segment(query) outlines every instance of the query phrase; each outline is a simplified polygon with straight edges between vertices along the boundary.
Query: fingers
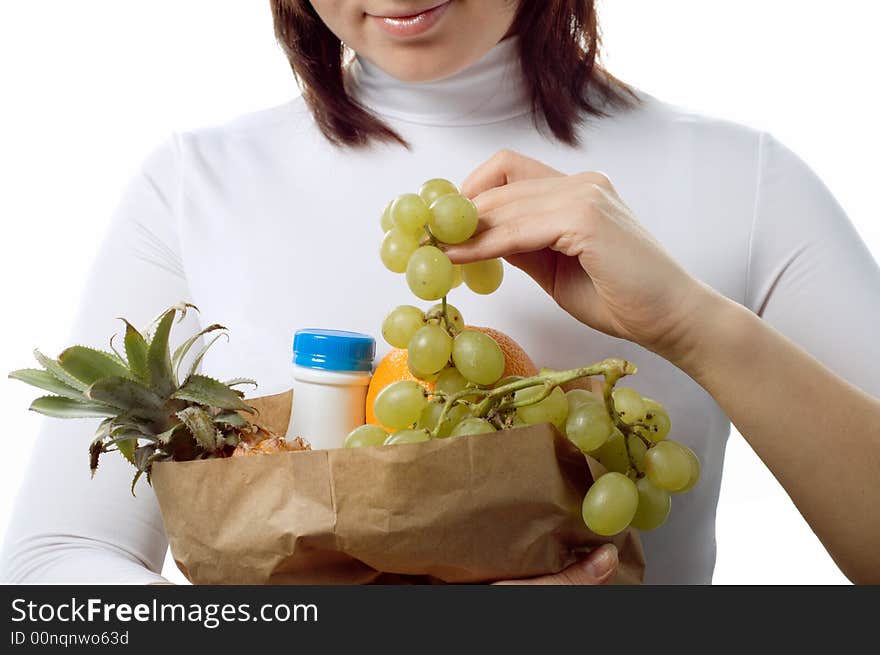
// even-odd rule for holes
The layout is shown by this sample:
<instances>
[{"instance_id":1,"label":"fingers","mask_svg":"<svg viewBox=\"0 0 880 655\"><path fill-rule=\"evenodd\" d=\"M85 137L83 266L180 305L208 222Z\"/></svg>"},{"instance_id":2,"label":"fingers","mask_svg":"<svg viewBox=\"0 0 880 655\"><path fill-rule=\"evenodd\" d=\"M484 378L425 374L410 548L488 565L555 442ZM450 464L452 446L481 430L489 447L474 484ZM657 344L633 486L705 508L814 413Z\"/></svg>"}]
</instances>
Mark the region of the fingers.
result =
<instances>
[{"instance_id":1,"label":"fingers","mask_svg":"<svg viewBox=\"0 0 880 655\"><path fill-rule=\"evenodd\" d=\"M461 192L468 197L472 198L490 189L526 179L554 177L562 176L560 172L540 162L510 150L501 150L475 169L462 184Z\"/></svg>"},{"instance_id":2,"label":"fingers","mask_svg":"<svg viewBox=\"0 0 880 655\"><path fill-rule=\"evenodd\" d=\"M538 215L514 220L510 220L484 230L467 242L447 247L445 252L454 263L461 264L530 252L552 247L558 239L560 232L556 225L556 215Z\"/></svg>"},{"instance_id":3,"label":"fingers","mask_svg":"<svg viewBox=\"0 0 880 655\"><path fill-rule=\"evenodd\" d=\"M484 215L508 205L531 199L552 197L561 178L537 178L509 183L503 186L492 188L479 194L473 198L480 214Z\"/></svg>"},{"instance_id":4,"label":"fingers","mask_svg":"<svg viewBox=\"0 0 880 655\"><path fill-rule=\"evenodd\" d=\"M521 198L505 198L503 203L491 209L484 209L485 205L477 204L480 218L480 229L483 230L498 226L511 221L547 214L554 213L570 215L574 213L570 198L563 193L558 193L553 185L546 185L535 193L524 194ZM492 191L512 190L522 182Z\"/></svg>"},{"instance_id":5,"label":"fingers","mask_svg":"<svg viewBox=\"0 0 880 655\"><path fill-rule=\"evenodd\" d=\"M521 180L487 190L473 198L483 222L489 224L506 213L547 211L551 209L588 203L598 198L609 204L618 206L622 205L611 183L604 174L597 172L586 172L577 175Z\"/></svg>"},{"instance_id":6,"label":"fingers","mask_svg":"<svg viewBox=\"0 0 880 655\"><path fill-rule=\"evenodd\" d=\"M618 556L616 547L612 544L606 544L590 553L587 558L556 574L528 579L496 582L497 585L533 585L537 586L556 585L574 585L587 586L608 584L616 572L618 564Z\"/></svg>"}]
</instances>

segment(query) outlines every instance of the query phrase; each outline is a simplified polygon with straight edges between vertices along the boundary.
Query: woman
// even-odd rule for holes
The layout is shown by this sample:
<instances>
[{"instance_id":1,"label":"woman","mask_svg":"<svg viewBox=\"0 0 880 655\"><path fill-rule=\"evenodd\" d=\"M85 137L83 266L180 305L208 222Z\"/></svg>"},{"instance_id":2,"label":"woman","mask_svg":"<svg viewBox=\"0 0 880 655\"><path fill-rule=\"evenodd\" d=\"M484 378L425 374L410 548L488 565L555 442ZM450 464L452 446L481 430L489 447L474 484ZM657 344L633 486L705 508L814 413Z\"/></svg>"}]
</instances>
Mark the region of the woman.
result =
<instances>
[{"instance_id":1,"label":"woman","mask_svg":"<svg viewBox=\"0 0 880 655\"><path fill-rule=\"evenodd\" d=\"M767 135L684 112L627 88L597 65L598 33L593 1L417 0L273 0L277 34L304 89L303 99L217 128L179 135L151 156L127 193L98 259L75 331L80 342L99 343L114 329L112 316L125 315L146 322L158 309L185 299L199 305L206 320L220 319L232 330L233 342L212 352L203 366L217 376L254 375L268 394L289 387L288 354L292 330L309 324L376 333L386 311L411 299L404 282L383 270L378 257L377 208L435 175L461 180L481 212L481 233L471 242L448 251L458 263L502 255L513 265L501 290L488 300L462 291L452 298L471 324L491 325L515 336L538 363L559 368L619 355L639 364L633 386L669 407L675 438L692 446L703 462L703 479L692 493L678 498L667 525L644 536L648 583L709 583L714 563L714 520L725 442L732 420L778 478L846 575L856 582L880 581L880 484L880 376L869 363L880 361L880 270L827 190L795 156ZM157 582L167 544L154 497L145 489L131 499L124 462L114 462L90 482L81 459L89 428L52 423L45 426L8 536L5 557L8 577L15 581ZM615 563L614 549L603 549L561 574L534 581L543 584L595 584L611 579ZM345 67L343 42L359 55Z\"/></svg>"}]
</instances>

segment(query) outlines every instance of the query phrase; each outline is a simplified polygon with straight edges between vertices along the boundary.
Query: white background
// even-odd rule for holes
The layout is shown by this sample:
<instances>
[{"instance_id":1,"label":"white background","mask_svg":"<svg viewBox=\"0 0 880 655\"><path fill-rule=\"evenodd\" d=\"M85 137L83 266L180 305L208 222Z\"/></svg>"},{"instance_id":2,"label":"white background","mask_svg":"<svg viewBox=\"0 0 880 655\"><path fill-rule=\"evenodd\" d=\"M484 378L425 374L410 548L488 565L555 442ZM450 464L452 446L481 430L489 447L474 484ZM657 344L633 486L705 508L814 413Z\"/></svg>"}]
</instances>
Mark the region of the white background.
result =
<instances>
[{"instance_id":1,"label":"white background","mask_svg":"<svg viewBox=\"0 0 880 655\"><path fill-rule=\"evenodd\" d=\"M60 350L91 259L96 237L102 232L125 183L143 157L172 131L222 121L238 114L283 102L296 92L285 61L274 43L267 1L250 0L87 0L0 3L0 215L3 229L3 255L0 259L3 307L0 372L31 365L29 353L36 345L50 353ZM875 3L859 1L745 0L718 3L701 0L606 0L603 11L608 66L622 78L663 99L771 131L808 161L832 188L876 256L880 256L880 199L877 195L880 105L876 91L880 44L874 33L880 13ZM718 516L718 558L715 583L836 583L845 581L779 486L738 434L730 442ZM51 457L51 452L31 453L29 445L39 419L24 410L35 394L23 385L1 379L4 448L0 457L0 531L5 526L28 456ZM781 542L787 543L785 559L777 556Z\"/></svg>"}]
</instances>

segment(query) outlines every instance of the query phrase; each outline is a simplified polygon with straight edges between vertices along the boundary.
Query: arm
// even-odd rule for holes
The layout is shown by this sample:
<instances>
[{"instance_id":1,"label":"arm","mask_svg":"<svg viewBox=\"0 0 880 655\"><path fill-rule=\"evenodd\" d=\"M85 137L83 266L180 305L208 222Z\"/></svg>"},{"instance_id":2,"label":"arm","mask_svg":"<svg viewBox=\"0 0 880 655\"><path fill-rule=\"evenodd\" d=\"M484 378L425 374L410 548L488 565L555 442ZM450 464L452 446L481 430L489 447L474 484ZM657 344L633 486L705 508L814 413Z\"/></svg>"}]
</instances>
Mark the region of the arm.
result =
<instances>
[{"instance_id":1,"label":"arm","mask_svg":"<svg viewBox=\"0 0 880 655\"><path fill-rule=\"evenodd\" d=\"M528 273L572 316L603 332L635 342L667 358L701 383L716 399L779 480L846 575L860 583L880 580L880 525L876 511L880 497L880 402L842 379L752 313L690 277L637 222L605 176L593 173L569 176L514 153L502 153L476 170L464 185L481 212L481 233L469 243L448 249L457 263L502 256ZM830 216L814 184L797 178L796 169L775 172L793 186L785 194L766 194L762 201L787 217L788 226L776 226L777 237L795 234L800 239L809 223L813 255L800 243L756 237L755 287L768 290L761 310L821 350L846 339L845 356L832 361L876 394L879 377L868 357L877 352L876 340L869 337L880 316L880 272L850 226L841 226L838 214ZM793 260L765 268L774 272L773 284L761 286L761 265L776 257L767 247L771 241L790 244ZM856 323L865 325L842 334L834 321L850 321L853 312L826 311L837 301L850 310L858 306ZM818 284L798 295L785 290L787 285L809 287L813 279L802 268L814 269ZM804 206L786 204L785 199L800 199ZM817 229L824 223L834 230Z\"/></svg>"},{"instance_id":2,"label":"arm","mask_svg":"<svg viewBox=\"0 0 880 655\"><path fill-rule=\"evenodd\" d=\"M707 294L704 308L678 347L662 354L689 374L715 398L734 424L779 481L845 575L857 583L876 584L880 579L880 522L877 511L880 493L880 402L842 379L746 308L716 294Z\"/></svg>"},{"instance_id":3,"label":"arm","mask_svg":"<svg viewBox=\"0 0 880 655\"><path fill-rule=\"evenodd\" d=\"M668 356L710 392L780 482L843 572L854 581L877 582L880 575L880 521L877 510L880 470L880 372L876 369L880 359L880 270L838 204L818 178L791 152L770 137L762 139L758 190L751 245L746 303L751 311L714 297L695 325L689 352L669 352Z\"/></svg>"},{"instance_id":4,"label":"arm","mask_svg":"<svg viewBox=\"0 0 880 655\"><path fill-rule=\"evenodd\" d=\"M87 451L97 422L45 419L41 427L6 537L2 557L3 579L15 583L145 583L162 581L160 573L167 546L162 521L153 492L146 484L139 484L134 498L129 490L133 470L121 457L105 458L94 479L89 478ZM123 316L144 327L159 311L189 297L176 237L174 215L179 192L176 144L170 144L151 156L124 196L108 234L98 252L73 329L70 342L106 348L108 336L121 329L116 317ZM192 325L176 331L186 335ZM196 322L191 313L186 320Z\"/></svg>"}]
</instances>

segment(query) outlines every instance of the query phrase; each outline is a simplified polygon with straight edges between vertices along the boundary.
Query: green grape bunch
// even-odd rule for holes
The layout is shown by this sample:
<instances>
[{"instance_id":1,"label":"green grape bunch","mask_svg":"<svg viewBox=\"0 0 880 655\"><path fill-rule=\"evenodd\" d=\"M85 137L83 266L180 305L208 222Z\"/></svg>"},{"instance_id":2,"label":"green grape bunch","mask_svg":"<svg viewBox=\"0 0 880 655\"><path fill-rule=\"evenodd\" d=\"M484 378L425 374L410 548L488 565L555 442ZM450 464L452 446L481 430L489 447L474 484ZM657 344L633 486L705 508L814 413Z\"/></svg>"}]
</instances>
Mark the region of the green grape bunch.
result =
<instances>
[{"instance_id":1,"label":"green grape bunch","mask_svg":"<svg viewBox=\"0 0 880 655\"><path fill-rule=\"evenodd\" d=\"M405 274L410 290L419 298L428 301L438 301L463 282L474 292L483 295L491 294L500 287L503 279L503 264L497 259L458 266L453 265L443 251L443 246L462 243L475 235L478 225L478 210L470 199L460 194L452 183L443 179L432 179L423 184L418 194L406 193L388 203L382 214L381 226L385 235L380 250L381 261L391 272Z\"/></svg>"},{"instance_id":2,"label":"green grape bunch","mask_svg":"<svg viewBox=\"0 0 880 655\"><path fill-rule=\"evenodd\" d=\"M438 302L425 311L411 304L394 308L381 323L382 336L392 347L406 349L410 373L420 381L402 380L387 385L377 396L372 409L381 425L362 425L347 436L344 447L390 446L459 437L473 437L526 426L550 423L583 453L597 460L608 471L596 479L583 499L582 514L586 526L597 535L612 536L630 527L650 531L662 525L670 514L672 495L689 492L700 480L700 461L690 448L668 438L672 427L666 408L632 388L615 386L621 378L636 373L635 365L620 359L608 359L590 366L563 371L544 369L533 377L505 376L505 356L499 344L486 333L468 328L460 311L447 301L449 292L463 284L476 294L489 295L501 286L505 267L499 259L454 266L443 250L446 245L463 243L473 237L479 225L477 207L449 181L437 178L424 183L418 193L405 194L388 203L380 217L384 236L380 249L381 262L392 272L405 275L410 290L419 300ZM601 390L563 389L572 381L601 376Z\"/></svg>"}]
</instances>

